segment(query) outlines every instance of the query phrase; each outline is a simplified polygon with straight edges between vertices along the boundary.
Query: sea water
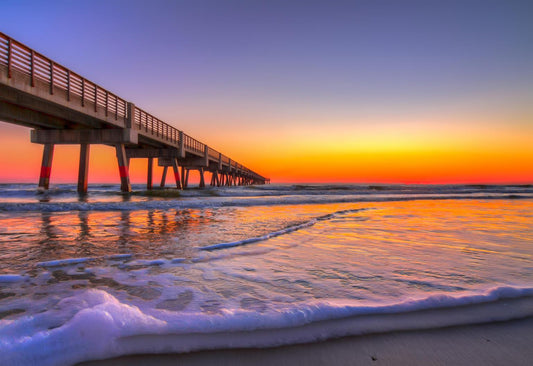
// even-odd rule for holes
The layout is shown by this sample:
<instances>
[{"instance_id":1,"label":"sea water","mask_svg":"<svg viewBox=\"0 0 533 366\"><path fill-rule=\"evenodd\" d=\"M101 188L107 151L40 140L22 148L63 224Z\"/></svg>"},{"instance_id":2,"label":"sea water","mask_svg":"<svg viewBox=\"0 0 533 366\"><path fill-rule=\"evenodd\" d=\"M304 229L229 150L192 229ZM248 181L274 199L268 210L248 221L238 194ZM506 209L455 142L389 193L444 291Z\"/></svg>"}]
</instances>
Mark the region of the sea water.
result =
<instances>
[{"instance_id":1,"label":"sea water","mask_svg":"<svg viewBox=\"0 0 533 366\"><path fill-rule=\"evenodd\" d=\"M511 319L533 315L532 303L504 310L489 305L507 299L527 299L533 296L533 186L325 185L271 185L143 192L143 186L135 186L132 194L120 194L118 185L90 185L88 195L79 197L74 185L59 185L42 192L35 185L0 184L0 365L60 365L137 353L162 353L233 347L264 347L321 340L341 336ZM428 310L459 308L458 316L429 315ZM468 304L485 304L487 311L466 313Z\"/></svg>"}]
</instances>

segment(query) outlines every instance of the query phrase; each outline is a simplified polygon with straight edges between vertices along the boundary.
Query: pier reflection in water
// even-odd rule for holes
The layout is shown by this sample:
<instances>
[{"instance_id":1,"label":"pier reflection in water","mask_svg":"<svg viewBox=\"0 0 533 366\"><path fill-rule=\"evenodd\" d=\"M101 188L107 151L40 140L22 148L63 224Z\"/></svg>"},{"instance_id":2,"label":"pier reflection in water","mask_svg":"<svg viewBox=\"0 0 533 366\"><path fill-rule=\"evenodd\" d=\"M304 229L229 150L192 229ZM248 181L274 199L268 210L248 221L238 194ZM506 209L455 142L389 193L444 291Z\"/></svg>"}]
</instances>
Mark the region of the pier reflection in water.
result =
<instances>
[{"instance_id":1,"label":"pier reflection in water","mask_svg":"<svg viewBox=\"0 0 533 366\"><path fill-rule=\"evenodd\" d=\"M42 262L73 258L85 258L90 257L96 260L118 254L129 254L138 259L168 259L181 258L187 260L197 256L197 248L202 246L239 240L266 234L305 219L312 214L296 215L287 206L272 208L245 208L241 207L190 209L102 211L36 212L10 212L0 213L0 235L2 239L1 248L0 273L17 273L29 270Z\"/></svg>"}]
</instances>

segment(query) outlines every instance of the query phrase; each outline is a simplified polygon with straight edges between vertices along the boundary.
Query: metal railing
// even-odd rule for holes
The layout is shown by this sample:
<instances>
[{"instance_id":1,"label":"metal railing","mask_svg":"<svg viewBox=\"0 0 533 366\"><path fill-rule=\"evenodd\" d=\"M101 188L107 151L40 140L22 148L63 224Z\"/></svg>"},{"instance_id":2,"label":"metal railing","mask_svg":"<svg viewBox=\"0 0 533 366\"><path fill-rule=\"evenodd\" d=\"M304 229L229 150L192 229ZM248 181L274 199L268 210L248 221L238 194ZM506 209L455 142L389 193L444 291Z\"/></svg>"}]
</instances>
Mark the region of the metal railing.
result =
<instances>
[{"instance_id":1,"label":"metal railing","mask_svg":"<svg viewBox=\"0 0 533 366\"><path fill-rule=\"evenodd\" d=\"M67 102L78 103L83 107L87 106L93 108L95 112L102 111L106 117L111 116L116 120L120 119L125 120L127 115L127 102L123 99L72 71L0 32L0 63L6 66L8 79L15 74L26 77L30 86L47 90L49 94L62 96Z\"/></svg>"},{"instance_id":2,"label":"metal railing","mask_svg":"<svg viewBox=\"0 0 533 366\"><path fill-rule=\"evenodd\" d=\"M203 155L205 150L205 144L204 144L188 135L184 133L183 134L184 142L184 146L186 150L193 151L201 155Z\"/></svg>"},{"instance_id":3,"label":"metal railing","mask_svg":"<svg viewBox=\"0 0 533 366\"><path fill-rule=\"evenodd\" d=\"M137 107L135 107L134 114L134 128L147 133L153 136L158 137L172 145L179 146L180 131L179 130L160 120L152 115Z\"/></svg>"},{"instance_id":4,"label":"metal railing","mask_svg":"<svg viewBox=\"0 0 533 366\"><path fill-rule=\"evenodd\" d=\"M109 91L90 81L19 42L0 32L0 66L4 66L8 79L14 76L26 78L30 87L37 87L41 90L45 90L51 95L63 97L65 101L89 108L96 113L102 113L105 117L126 122L128 118L128 102ZM175 146L181 145L180 136L183 136L183 146L185 150L203 156L205 153L206 145L139 108L135 107L131 118L132 128L136 129L145 134L157 137ZM241 165L236 163L214 149L208 147L208 158L215 161L221 160L222 164L227 165L231 162L231 166L259 179L266 179Z\"/></svg>"},{"instance_id":5,"label":"metal railing","mask_svg":"<svg viewBox=\"0 0 533 366\"><path fill-rule=\"evenodd\" d=\"M218 161L221 156L221 154L217 151L216 150L211 148L212 147L208 147L208 154L209 158L213 160Z\"/></svg>"}]
</instances>

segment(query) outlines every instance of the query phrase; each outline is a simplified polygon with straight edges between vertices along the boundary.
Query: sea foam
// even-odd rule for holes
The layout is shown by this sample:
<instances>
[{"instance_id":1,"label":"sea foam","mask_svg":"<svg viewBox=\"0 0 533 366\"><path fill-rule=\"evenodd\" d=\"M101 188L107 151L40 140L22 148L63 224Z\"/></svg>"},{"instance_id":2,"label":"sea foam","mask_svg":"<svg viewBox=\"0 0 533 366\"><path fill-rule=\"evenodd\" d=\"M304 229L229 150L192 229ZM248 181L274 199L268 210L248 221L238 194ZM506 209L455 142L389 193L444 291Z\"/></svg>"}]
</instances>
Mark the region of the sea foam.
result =
<instances>
[{"instance_id":1,"label":"sea foam","mask_svg":"<svg viewBox=\"0 0 533 366\"><path fill-rule=\"evenodd\" d=\"M23 316L16 321L0 320L0 365L45 365L72 364L86 360L108 358L129 354L182 352L205 349L241 347L267 347L289 344L309 342L335 337L402 330L410 330L507 320L529 316L533 316L533 288L497 287L482 293L459 296L438 295L386 305L359 305L353 302L335 300L296 304L291 307L261 314L253 311L225 309L222 313L214 314L190 312L178 313L164 310L144 309L124 303L105 291L94 289L88 290L74 297L63 299L54 310L32 316ZM53 328L50 318L62 318L63 323Z\"/></svg>"},{"instance_id":2,"label":"sea foam","mask_svg":"<svg viewBox=\"0 0 533 366\"><path fill-rule=\"evenodd\" d=\"M240 207L286 205L342 203L421 200L460 199L503 199L507 198L520 199L533 199L533 194L528 192L522 193L483 192L442 194L433 193L415 194L398 194L394 193L380 194L333 194L325 192L321 195L294 195L250 196L234 196L230 195L218 197L207 196L191 197L184 197L179 199L159 200L139 200L119 202L108 201L98 202L0 202L0 212L57 212L80 211L125 211L148 210L193 209L230 207Z\"/></svg>"}]
</instances>

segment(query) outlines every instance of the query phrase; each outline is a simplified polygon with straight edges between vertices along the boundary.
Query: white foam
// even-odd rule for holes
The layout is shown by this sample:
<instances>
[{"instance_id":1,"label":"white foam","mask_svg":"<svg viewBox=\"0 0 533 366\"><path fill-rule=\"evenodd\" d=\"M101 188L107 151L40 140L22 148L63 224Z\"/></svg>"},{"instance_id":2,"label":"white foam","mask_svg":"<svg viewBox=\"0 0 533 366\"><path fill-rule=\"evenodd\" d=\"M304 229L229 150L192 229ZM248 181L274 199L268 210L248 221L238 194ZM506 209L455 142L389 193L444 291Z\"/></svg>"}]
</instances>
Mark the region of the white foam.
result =
<instances>
[{"instance_id":1,"label":"white foam","mask_svg":"<svg viewBox=\"0 0 533 366\"><path fill-rule=\"evenodd\" d=\"M244 245L261 241L267 240L271 238L286 234L314 225L317 221L312 219L311 221L296 225L277 231L269 233L259 237L248 238L243 240L231 242L215 244L201 247L198 248L201 250L205 250L209 251L213 250L229 248Z\"/></svg>"},{"instance_id":2,"label":"white foam","mask_svg":"<svg viewBox=\"0 0 533 366\"><path fill-rule=\"evenodd\" d=\"M125 267L144 266L160 266L169 263L169 261L168 260L160 259L156 259L152 260L135 260L124 264Z\"/></svg>"},{"instance_id":3,"label":"white foam","mask_svg":"<svg viewBox=\"0 0 533 366\"><path fill-rule=\"evenodd\" d=\"M272 205L313 204L391 201L425 199L449 199L490 198L495 199L509 197L508 193L484 193L408 194L333 194L326 192L320 195L295 195L251 196L242 197L238 196L218 197L207 196L174 199L119 202L41 202L37 203L23 202L0 202L0 211L15 212L55 212L78 211L123 211L146 210L193 209L225 207L242 207ZM533 198L533 193L514 193L513 198Z\"/></svg>"},{"instance_id":4,"label":"white foam","mask_svg":"<svg viewBox=\"0 0 533 366\"><path fill-rule=\"evenodd\" d=\"M36 266L41 267L50 267L65 266L83 263L95 260L98 259L95 257L84 257L80 258L72 258L42 262L37 263Z\"/></svg>"},{"instance_id":5,"label":"white foam","mask_svg":"<svg viewBox=\"0 0 533 366\"><path fill-rule=\"evenodd\" d=\"M12 283L19 282L23 281L27 279L27 276L16 274L3 274L5 275L0 275L0 283Z\"/></svg>"},{"instance_id":6,"label":"white foam","mask_svg":"<svg viewBox=\"0 0 533 366\"><path fill-rule=\"evenodd\" d=\"M105 259L112 260L120 260L129 259L133 257L133 255L131 254L116 254L112 255L107 255L106 254Z\"/></svg>"},{"instance_id":7,"label":"white foam","mask_svg":"<svg viewBox=\"0 0 533 366\"><path fill-rule=\"evenodd\" d=\"M331 337L406 329L477 323L533 316L532 299L523 297L533 295L533 288L521 288L501 287L490 290L485 293L460 297L446 296L436 296L394 304L382 305L358 305L352 302L330 300L321 302L298 304L292 307L264 313L239 309L224 309L221 313L213 314L145 309L123 303L105 291L93 289L63 300L49 313L22 317L14 321L0 320L0 365L44 365L71 364L85 360L108 358L126 354L145 353L180 352L202 349L233 347L262 347L293 343L308 342ZM492 300L516 298L521 301L491 310ZM446 313L415 313L417 309L448 308ZM488 306L486 311L466 307L450 308L463 305L484 303ZM53 329L47 329L53 324L62 320L62 325ZM378 314L398 314L393 317L382 318Z\"/></svg>"}]
</instances>

